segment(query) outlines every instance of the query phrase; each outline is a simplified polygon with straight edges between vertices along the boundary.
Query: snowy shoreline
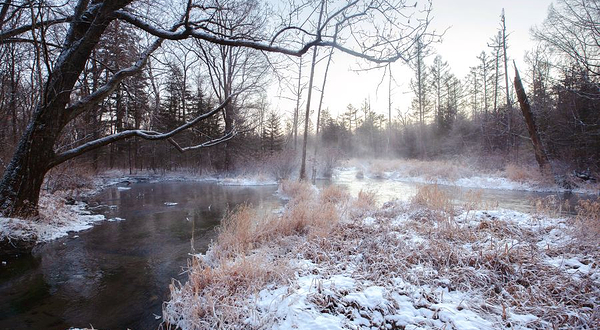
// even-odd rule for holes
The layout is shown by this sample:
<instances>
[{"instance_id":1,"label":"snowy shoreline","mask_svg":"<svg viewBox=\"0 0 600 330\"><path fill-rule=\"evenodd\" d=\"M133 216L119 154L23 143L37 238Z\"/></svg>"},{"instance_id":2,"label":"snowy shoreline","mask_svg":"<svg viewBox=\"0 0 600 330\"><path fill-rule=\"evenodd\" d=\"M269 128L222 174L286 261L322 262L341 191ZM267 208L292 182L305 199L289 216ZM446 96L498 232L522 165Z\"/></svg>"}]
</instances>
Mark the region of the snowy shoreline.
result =
<instances>
[{"instance_id":1,"label":"snowy shoreline","mask_svg":"<svg viewBox=\"0 0 600 330\"><path fill-rule=\"evenodd\" d=\"M261 226L258 219L255 238L246 236L240 241L249 241L246 248L227 250L229 245L220 243L221 236L206 254L194 257L189 282L171 287L172 299L164 306L163 317L167 325L188 329L208 329L225 326L252 329L345 329L382 328L423 329L427 328L470 329L584 327L597 321L596 311L600 302L600 268L596 237L585 232L570 218L560 218L501 209L455 208L441 191L434 187L427 189L410 202L391 201L376 209L370 200L357 203L361 197L344 201L323 190L318 197L312 192L296 192L277 221L286 229L289 221L302 221L291 225L295 230L283 235L271 235L265 240L261 232L272 227L272 221ZM336 200L337 213L317 214L325 201ZM222 238L228 243L236 236L235 226L227 224ZM321 228L329 220L334 226Z\"/></svg>"},{"instance_id":2,"label":"snowy shoreline","mask_svg":"<svg viewBox=\"0 0 600 330\"><path fill-rule=\"evenodd\" d=\"M436 177L432 177L424 175L418 175L412 176L407 173L399 171L389 171L374 173L368 168L361 169L357 167L346 167L344 168L338 168L334 171L338 176L341 174L347 178L354 179L358 177L386 181L392 181L423 184L425 185L434 184L452 187L464 188L497 190L516 191L523 191L547 193L564 193L569 192L579 194L594 196L600 196L600 186L587 185L586 187L582 187L571 189L560 187L555 184L545 184L513 181L505 177L489 175L485 176L479 174L457 178L452 180Z\"/></svg>"}]
</instances>

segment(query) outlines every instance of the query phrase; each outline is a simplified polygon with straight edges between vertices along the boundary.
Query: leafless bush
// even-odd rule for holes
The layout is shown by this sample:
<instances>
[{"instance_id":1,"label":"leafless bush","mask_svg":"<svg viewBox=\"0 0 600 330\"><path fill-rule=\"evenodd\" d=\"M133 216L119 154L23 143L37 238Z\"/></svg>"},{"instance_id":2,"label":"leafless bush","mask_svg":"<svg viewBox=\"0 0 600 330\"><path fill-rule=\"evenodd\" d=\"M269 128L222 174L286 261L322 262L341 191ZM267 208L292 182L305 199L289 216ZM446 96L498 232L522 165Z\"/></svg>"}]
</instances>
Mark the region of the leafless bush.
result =
<instances>
[{"instance_id":1,"label":"leafless bush","mask_svg":"<svg viewBox=\"0 0 600 330\"><path fill-rule=\"evenodd\" d=\"M270 156L264 161L264 165L268 171L270 171L274 177L278 180L282 180L289 179L294 171L297 167L298 161L296 153L292 150L284 150Z\"/></svg>"},{"instance_id":2,"label":"leafless bush","mask_svg":"<svg viewBox=\"0 0 600 330\"><path fill-rule=\"evenodd\" d=\"M335 148L327 148L322 151L321 162L322 165L321 172L324 178L331 178L333 173L333 169L339 165L342 155L339 149Z\"/></svg>"},{"instance_id":3,"label":"leafless bush","mask_svg":"<svg viewBox=\"0 0 600 330\"><path fill-rule=\"evenodd\" d=\"M45 178L43 188L46 192L53 193L60 191L70 192L72 193L79 190L92 188L94 172L89 168L85 166L79 165L69 162L56 167L49 171Z\"/></svg>"}]
</instances>

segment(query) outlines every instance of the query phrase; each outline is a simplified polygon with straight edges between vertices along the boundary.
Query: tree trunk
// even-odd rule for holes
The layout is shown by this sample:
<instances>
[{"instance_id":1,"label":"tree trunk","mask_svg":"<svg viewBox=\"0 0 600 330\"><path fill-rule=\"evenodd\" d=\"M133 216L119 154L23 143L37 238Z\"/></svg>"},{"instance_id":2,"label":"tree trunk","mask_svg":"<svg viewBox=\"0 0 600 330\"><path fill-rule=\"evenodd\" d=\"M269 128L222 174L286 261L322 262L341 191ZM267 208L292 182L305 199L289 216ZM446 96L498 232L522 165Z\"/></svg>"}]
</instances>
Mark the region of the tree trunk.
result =
<instances>
[{"instance_id":1,"label":"tree trunk","mask_svg":"<svg viewBox=\"0 0 600 330\"><path fill-rule=\"evenodd\" d=\"M542 144L533 116L530 105L525 92L517 69L515 64L515 77L514 81L515 89L520 107L522 111L534 149L536 159L542 173L544 173L550 169L547 155L544 150Z\"/></svg>"},{"instance_id":2,"label":"tree trunk","mask_svg":"<svg viewBox=\"0 0 600 330\"><path fill-rule=\"evenodd\" d=\"M46 127L42 122L36 120L29 125L17 148L12 160L5 171L0 186L0 208L5 216L28 216L37 214L37 206L39 199L39 195L45 174L50 169L48 160L53 158L54 154L53 149L54 142L56 138L49 136Z\"/></svg>"},{"instance_id":3,"label":"tree trunk","mask_svg":"<svg viewBox=\"0 0 600 330\"><path fill-rule=\"evenodd\" d=\"M313 51L309 81L305 118L303 140L303 144L301 164L299 178L301 181L306 180L306 155L308 135L309 126L311 98L313 85L314 74L316 63L317 52L317 48L314 46ZM324 9L324 0L321 0L321 7L318 21L318 25L320 28Z\"/></svg>"},{"instance_id":4,"label":"tree trunk","mask_svg":"<svg viewBox=\"0 0 600 330\"><path fill-rule=\"evenodd\" d=\"M28 216L37 214L37 205L42 184L45 175L50 168L56 165L55 160L54 146L64 127L71 119L72 114L64 110L70 101L72 89L84 68L87 61L105 29L113 18L112 11L126 5L126 1L105 2L105 3L85 13L90 15L87 20L82 20L72 24L67 35L67 42L55 65L53 71L45 85L42 102L38 105L0 182L0 213L6 216Z\"/></svg>"}]
</instances>

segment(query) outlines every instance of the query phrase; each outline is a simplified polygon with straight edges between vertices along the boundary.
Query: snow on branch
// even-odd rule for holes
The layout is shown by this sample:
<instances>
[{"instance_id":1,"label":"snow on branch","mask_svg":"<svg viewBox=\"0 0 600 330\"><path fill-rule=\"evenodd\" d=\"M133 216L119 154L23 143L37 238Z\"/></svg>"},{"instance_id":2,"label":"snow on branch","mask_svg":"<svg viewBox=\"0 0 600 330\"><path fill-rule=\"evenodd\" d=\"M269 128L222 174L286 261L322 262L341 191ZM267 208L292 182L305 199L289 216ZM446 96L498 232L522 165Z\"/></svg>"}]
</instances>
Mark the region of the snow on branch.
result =
<instances>
[{"instance_id":1,"label":"snow on branch","mask_svg":"<svg viewBox=\"0 0 600 330\"><path fill-rule=\"evenodd\" d=\"M32 24L25 25L5 31L0 31L0 44L10 43L11 42L16 42L13 38L19 35L32 30L40 28L44 28L50 26L63 23L69 22L72 20L72 16L67 16L69 17L65 17L43 21Z\"/></svg>"},{"instance_id":2,"label":"snow on branch","mask_svg":"<svg viewBox=\"0 0 600 330\"><path fill-rule=\"evenodd\" d=\"M319 41L314 41L308 43L298 50L274 46L254 41L235 39L229 39L220 37L207 33L197 31L187 27L186 29L178 31L168 31L151 25L137 17L123 10L115 11L116 17L141 29L150 34L160 38L172 40L181 40L190 38L194 38L207 41L212 43L229 46L240 47L245 47L270 52L275 52L295 56L300 56L307 52L312 46L319 45Z\"/></svg>"},{"instance_id":3,"label":"snow on branch","mask_svg":"<svg viewBox=\"0 0 600 330\"><path fill-rule=\"evenodd\" d=\"M100 102L113 92L121 81L128 77L132 76L139 72L145 65L150 55L160 47L164 39L159 38L152 43L139 57L137 61L130 67L120 70L112 76L106 84L99 88L94 92L78 101L71 106L67 108L71 118L74 118Z\"/></svg>"},{"instance_id":4,"label":"snow on branch","mask_svg":"<svg viewBox=\"0 0 600 330\"><path fill-rule=\"evenodd\" d=\"M215 44L236 47L244 47L272 53L279 53L292 56L301 56L313 47L332 47L355 57L379 64L394 62L400 59L408 61L411 55L410 49L414 46L414 41L417 37L429 39L434 39L436 34L427 32L430 21L431 1L426 1L425 7L419 8L414 5L407 5L405 0L354 0L331 5L331 11L325 14L323 23L314 25L310 28L306 26L308 19L304 22L285 21L272 33L272 37L263 36L259 37L250 31L239 36L225 36L212 30L210 26L219 26L213 17L217 11L227 11L227 8L213 8L209 9L188 6L185 17L176 28L169 31L151 23L146 19L126 10L116 10L115 17L159 38L174 40L193 38ZM201 16L194 22L190 12L193 8L199 10ZM303 17L312 15L310 5L306 8L301 6L293 10L308 10Z\"/></svg>"},{"instance_id":5,"label":"snow on branch","mask_svg":"<svg viewBox=\"0 0 600 330\"><path fill-rule=\"evenodd\" d=\"M128 130L91 141L79 146L56 155L49 165L51 167L55 166L84 153L107 145L119 141L134 137L138 137L147 140L167 140L177 148L180 152L212 146L230 139L234 137L236 133L234 129L223 136L203 143L199 145L185 148L180 147L172 138L174 136L221 111L225 108L235 94L229 97L217 107L210 111L200 115L188 122L166 133L162 133L154 131L137 129L135 130Z\"/></svg>"}]
</instances>

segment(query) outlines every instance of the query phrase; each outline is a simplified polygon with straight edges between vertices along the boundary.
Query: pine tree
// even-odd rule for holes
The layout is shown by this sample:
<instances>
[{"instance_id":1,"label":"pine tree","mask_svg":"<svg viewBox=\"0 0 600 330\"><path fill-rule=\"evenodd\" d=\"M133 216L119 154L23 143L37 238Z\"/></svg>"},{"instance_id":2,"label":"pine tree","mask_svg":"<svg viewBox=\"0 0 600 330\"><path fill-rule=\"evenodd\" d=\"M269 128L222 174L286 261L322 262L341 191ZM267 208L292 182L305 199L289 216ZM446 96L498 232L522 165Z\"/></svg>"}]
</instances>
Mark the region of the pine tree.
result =
<instances>
[{"instance_id":1,"label":"pine tree","mask_svg":"<svg viewBox=\"0 0 600 330\"><path fill-rule=\"evenodd\" d=\"M279 118L276 113L271 111L267 118L265 127L263 131L262 142L263 147L263 151L273 154L273 153L281 150L283 143L283 135L281 131Z\"/></svg>"}]
</instances>

